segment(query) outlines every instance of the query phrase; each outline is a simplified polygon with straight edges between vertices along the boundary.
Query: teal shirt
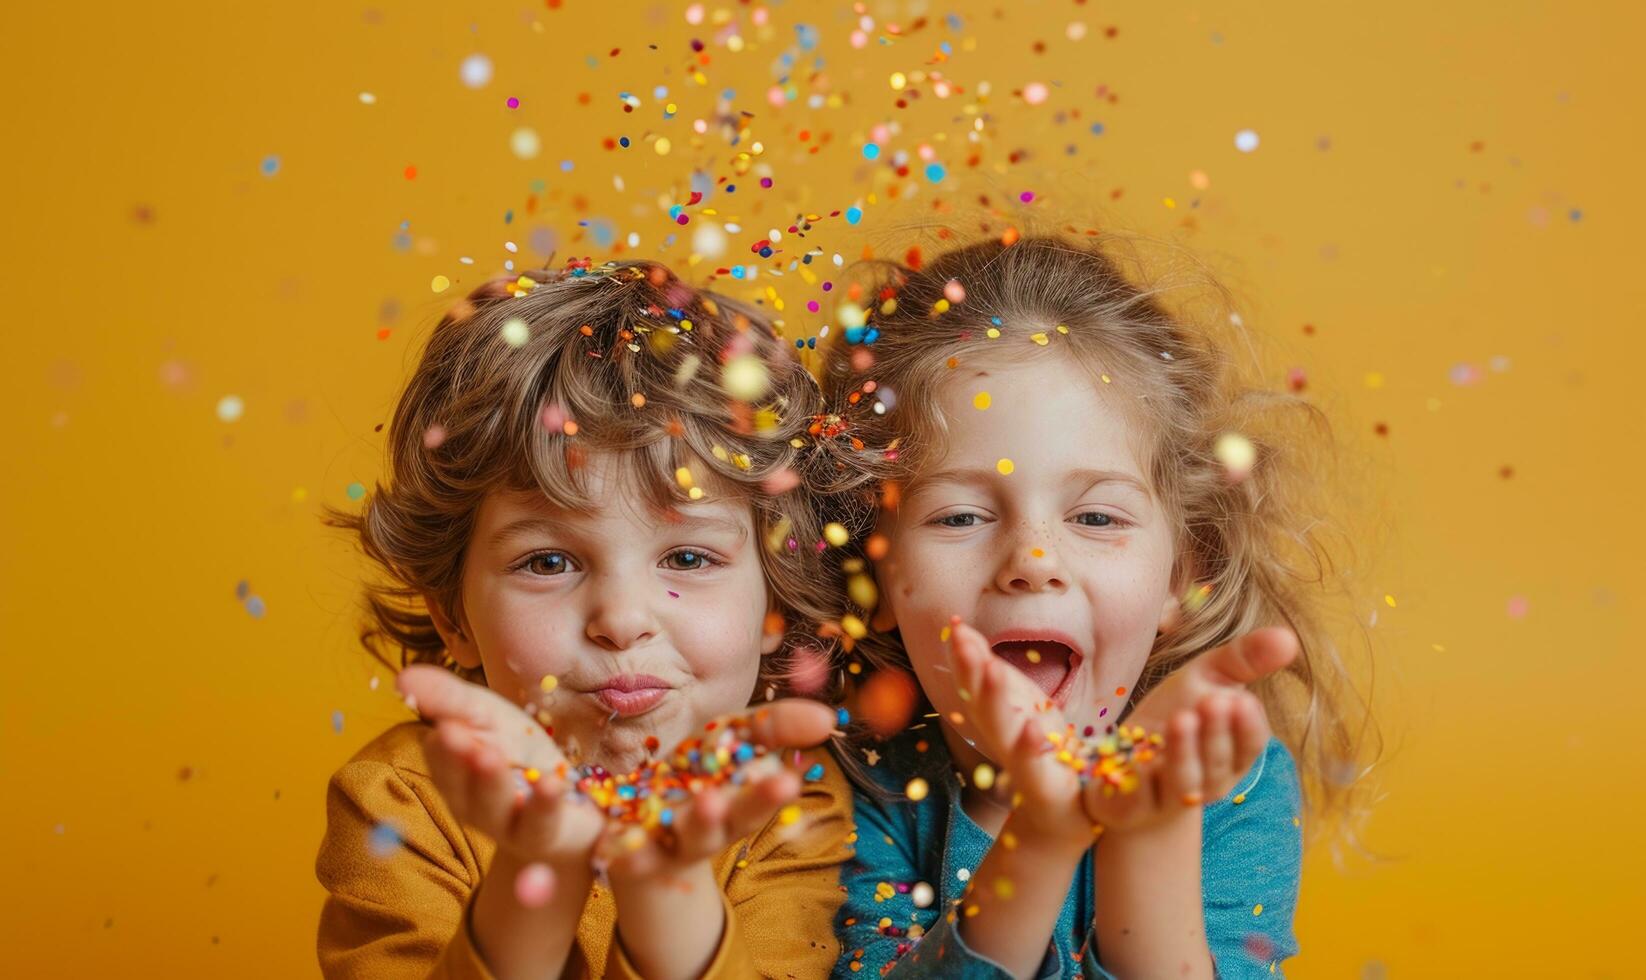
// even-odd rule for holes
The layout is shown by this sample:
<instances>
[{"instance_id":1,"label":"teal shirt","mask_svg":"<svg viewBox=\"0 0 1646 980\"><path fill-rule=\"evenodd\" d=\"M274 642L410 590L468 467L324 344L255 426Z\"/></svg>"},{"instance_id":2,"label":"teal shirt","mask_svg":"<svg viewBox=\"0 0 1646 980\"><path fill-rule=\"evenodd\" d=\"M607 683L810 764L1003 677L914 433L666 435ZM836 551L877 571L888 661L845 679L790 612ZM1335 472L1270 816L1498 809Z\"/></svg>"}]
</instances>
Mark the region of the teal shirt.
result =
<instances>
[{"instance_id":1,"label":"teal shirt","mask_svg":"<svg viewBox=\"0 0 1646 980\"><path fill-rule=\"evenodd\" d=\"M836 922L843 952L834 972L836 978L914 977L1007 978L1010 974L966 946L946 913L959 904L969 879L994 841L961 808L961 785L939 732L929 728L902 734L873 747L881 756L868 772L884 788L898 794L916 774L926 779L931 791L921 803L884 800L858 786L854 792L857 855L841 870L845 899ZM1299 888L1301 861L1301 794L1295 763L1283 744L1272 738L1261 756L1228 797L1205 806L1202 867L1206 933L1219 978L1282 977L1280 963L1298 952L1292 924ZM1094 892L1091 852L1081 862L1036 977L1107 978L1093 932ZM915 905L916 883L929 884L934 898L924 909ZM923 754L914 747L922 737L929 743Z\"/></svg>"}]
</instances>

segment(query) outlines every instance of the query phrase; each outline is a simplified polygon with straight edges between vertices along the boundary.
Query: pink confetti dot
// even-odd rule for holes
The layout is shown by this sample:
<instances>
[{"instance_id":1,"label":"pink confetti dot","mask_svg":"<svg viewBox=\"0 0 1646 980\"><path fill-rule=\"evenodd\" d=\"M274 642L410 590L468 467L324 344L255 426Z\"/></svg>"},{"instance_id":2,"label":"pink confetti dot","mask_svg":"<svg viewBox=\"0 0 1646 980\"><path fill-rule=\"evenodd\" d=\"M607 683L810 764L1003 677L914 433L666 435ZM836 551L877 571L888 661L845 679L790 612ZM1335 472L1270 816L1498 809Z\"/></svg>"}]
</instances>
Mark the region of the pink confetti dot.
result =
<instances>
[{"instance_id":1,"label":"pink confetti dot","mask_svg":"<svg viewBox=\"0 0 1646 980\"><path fill-rule=\"evenodd\" d=\"M1520 619L1525 617L1529 610L1529 602L1525 596L1514 596L1509 599L1506 606L1507 615L1513 619Z\"/></svg>"},{"instance_id":2,"label":"pink confetti dot","mask_svg":"<svg viewBox=\"0 0 1646 980\"><path fill-rule=\"evenodd\" d=\"M763 188L769 188L773 186L773 179L769 177L763 177L760 181L760 186Z\"/></svg>"},{"instance_id":3,"label":"pink confetti dot","mask_svg":"<svg viewBox=\"0 0 1646 980\"><path fill-rule=\"evenodd\" d=\"M1035 197L1034 191L1024 191L1019 196L1020 201L1024 203L1028 203L1033 201Z\"/></svg>"},{"instance_id":4,"label":"pink confetti dot","mask_svg":"<svg viewBox=\"0 0 1646 980\"><path fill-rule=\"evenodd\" d=\"M532 863L524 867L517 875L514 882L515 896L522 906L528 908L539 908L546 904L552 896L554 884L554 873L545 863Z\"/></svg>"},{"instance_id":5,"label":"pink confetti dot","mask_svg":"<svg viewBox=\"0 0 1646 980\"><path fill-rule=\"evenodd\" d=\"M1025 86L1023 93L1024 100L1031 105L1037 105L1046 101L1049 93L1047 86L1040 82L1032 82Z\"/></svg>"},{"instance_id":6,"label":"pink confetti dot","mask_svg":"<svg viewBox=\"0 0 1646 980\"><path fill-rule=\"evenodd\" d=\"M515 109L518 108L520 103L518 98L510 96L506 101L507 107L511 109Z\"/></svg>"}]
</instances>

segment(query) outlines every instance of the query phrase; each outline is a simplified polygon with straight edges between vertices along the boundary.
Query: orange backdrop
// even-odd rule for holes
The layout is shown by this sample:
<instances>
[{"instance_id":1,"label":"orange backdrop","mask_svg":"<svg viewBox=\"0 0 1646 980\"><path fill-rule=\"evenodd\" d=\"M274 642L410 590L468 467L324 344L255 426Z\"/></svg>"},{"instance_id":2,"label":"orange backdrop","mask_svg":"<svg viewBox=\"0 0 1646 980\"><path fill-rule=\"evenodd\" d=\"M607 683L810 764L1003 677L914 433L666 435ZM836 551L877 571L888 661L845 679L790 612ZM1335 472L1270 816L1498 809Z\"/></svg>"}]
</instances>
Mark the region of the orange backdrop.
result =
<instances>
[{"instance_id":1,"label":"orange backdrop","mask_svg":"<svg viewBox=\"0 0 1646 980\"><path fill-rule=\"evenodd\" d=\"M320 890L311 876L327 774L379 729L405 716L354 642L359 560L316 516L375 479L396 386L439 310L505 261L636 253L688 267L694 232L731 223L723 256L707 238L691 274L758 260L749 245L807 212L821 216L803 242L785 233L780 261L819 247L818 271L942 207L1037 193L1019 212L1046 225L1108 221L1190 245L1226 275L1249 322L1301 371L1356 453L1369 456L1391 535L1368 555L1382 657L1377 683L1392 750L1369 843L1394 857L1381 865L1312 856L1304 880L1295 977L1645 976L1635 938L1644 864L1627 832L1646 801L1634 756L1642 632L1624 618L1641 590L1639 363L1646 277L1640 275L1639 12L1523 3L1245 4L847 3L308 3L19 5L0 34L6 97L4 267L9 307L0 593L5 635L3 832L12 880L0 920L9 975L309 975ZM787 330L805 337L826 320L803 309L819 292L794 271L737 288L782 303ZM669 207L688 203L694 168L741 185L685 209L693 224L674 225ZM748 137L730 148L717 107L725 93ZM879 125L882 159L863 159Z\"/></svg>"}]
</instances>

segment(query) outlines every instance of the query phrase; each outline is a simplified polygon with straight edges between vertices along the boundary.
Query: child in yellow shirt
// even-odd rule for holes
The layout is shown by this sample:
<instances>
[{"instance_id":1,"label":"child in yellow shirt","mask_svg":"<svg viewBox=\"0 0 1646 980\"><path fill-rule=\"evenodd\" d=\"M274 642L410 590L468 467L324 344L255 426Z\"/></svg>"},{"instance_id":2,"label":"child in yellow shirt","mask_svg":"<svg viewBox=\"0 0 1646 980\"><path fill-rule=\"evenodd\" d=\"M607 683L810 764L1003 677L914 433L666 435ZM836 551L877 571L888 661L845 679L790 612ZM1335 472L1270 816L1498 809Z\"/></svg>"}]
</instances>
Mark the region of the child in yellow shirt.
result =
<instances>
[{"instance_id":1,"label":"child in yellow shirt","mask_svg":"<svg viewBox=\"0 0 1646 980\"><path fill-rule=\"evenodd\" d=\"M400 400L389 436L390 474L357 515L335 514L389 579L370 591L368 643L402 670L398 686L426 720L396 725L334 774L317 874L328 892L320 924L319 959L327 977L814 976L826 973L839 954L832 927L851 830L849 793L824 751L795 751L829 736L835 713L817 702L773 697L819 686L828 655L825 622L841 607L801 470L807 426L821 410L817 386L759 315L686 285L655 263L574 264L561 274L535 273L484 285L439 324ZM667 750L691 737L697 754L672 757ZM718 719L760 704L732 729Z\"/></svg>"}]
</instances>

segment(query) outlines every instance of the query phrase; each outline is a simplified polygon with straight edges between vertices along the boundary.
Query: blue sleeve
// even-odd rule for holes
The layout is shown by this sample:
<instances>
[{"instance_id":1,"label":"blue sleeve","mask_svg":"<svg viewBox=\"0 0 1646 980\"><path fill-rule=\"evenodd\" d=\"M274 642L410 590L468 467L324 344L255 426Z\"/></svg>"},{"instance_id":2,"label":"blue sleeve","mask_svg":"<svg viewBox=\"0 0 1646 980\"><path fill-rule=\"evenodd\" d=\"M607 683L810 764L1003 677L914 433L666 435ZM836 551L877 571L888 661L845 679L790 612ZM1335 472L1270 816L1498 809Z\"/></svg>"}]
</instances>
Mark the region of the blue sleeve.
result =
<instances>
[{"instance_id":1,"label":"blue sleeve","mask_svg":"<svg viewBox=\"0 0 1646 980\"><path fill-rule=\"evenodd\" d=\"M1302 855L1300 782L1293 759L1282 743L1272 738L1263 756L1230 796L1207 809L1203 849L1203 886L1207 935L1219 977L1225 980L1283 976L1279 964L1299 951L1292 927L1300 886Z\"/></svg>"},{"instance_id":2,"label":"blue sleeve","mask_svg":"<svg viewBox=\"0 0 1646 980\"><path fill-rule=\"evenodd\" d=\"M1298 896L1302 861L1300 784L1293 759L1282 743L1272 738L1261 757L1230 796L1207 807L1203 834L1202 885L1207 939L1219 980L1284 977L1279 964L1299 951L1292 924ZM1116 980L1097 961L1095 926L1089 928L1080 954L1081 975L1089 980Z\"/></svg>"},{"instance_id":3,"label":"blue sleeve","mask_svg":"<svg viewBox=\"0 0 1646 980\"><path fill-rule=\"evenodd\" d=\"M1011 974L966 946L939 896L927 908L917 908L912 897L912 885L926 879L938 896L941 883L923 878L914 854L913 829L908 822L860 794L854 799L854 817L858 836L856 857L842 868L842 883L845 896L835 922L842 952L832 975L837 978L885 977L894 980L916 980L927 977L960 978L964 980L1011 980ZM1056 952L1050 949L1036 978L1059 976Z\"/></svg>"}]
</instances>

